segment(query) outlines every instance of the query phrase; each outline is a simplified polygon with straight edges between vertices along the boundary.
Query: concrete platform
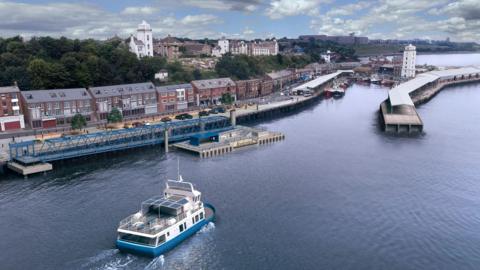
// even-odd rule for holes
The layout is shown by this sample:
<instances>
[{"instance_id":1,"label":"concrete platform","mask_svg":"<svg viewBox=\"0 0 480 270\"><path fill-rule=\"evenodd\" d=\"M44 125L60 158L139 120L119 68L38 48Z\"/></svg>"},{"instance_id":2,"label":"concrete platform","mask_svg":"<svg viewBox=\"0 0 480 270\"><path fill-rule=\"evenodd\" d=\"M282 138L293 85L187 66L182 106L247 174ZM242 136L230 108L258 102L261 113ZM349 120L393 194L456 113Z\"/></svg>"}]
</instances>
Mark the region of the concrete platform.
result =
<instances>
[{"instance_id":1,"label":"concrete platform","mask_svg":"<svg viewBox=\"0 0 480 270\"><path fill-rule=\"evenodd\" d=\"M48 163L41 163L30 165L23 165L19 163L12 161L7 162L7 167L11 170L16 172L24 176L27 176L33 174L51 171L53 168L52 164Z\"/></svg>"},{"instance_id":2,"label":"concrete platform","mask_svg":"<svg viewBox=\"0 0 480 270\"><path fill-rule=\"evenodd\" d=\"M423 123L416 111L415 107L411 106L398 106L393 112L388 110L387 100L381 104L380 108L380 112L382 120L383 127L386 132L395 133L421 133L423 130Z\"/></svg>"},{"instance_id":3,"label":"concrete platform","mask_svg":"<svg viewBox=\"0 0 480 270\"><path fill-rule=\"evenodd\" d=\"M262 130L240 126L239 125L236 129L221 133L220 134L218 142L209 142L198 145L193 145L188 141L172 145L178 149L190 152L195 154L202 158L206 158L226 154L234 151L234 149L253 145L261 145L276 142L285 139L285 135L281 133Z\"/></svg>"}]
</instances>

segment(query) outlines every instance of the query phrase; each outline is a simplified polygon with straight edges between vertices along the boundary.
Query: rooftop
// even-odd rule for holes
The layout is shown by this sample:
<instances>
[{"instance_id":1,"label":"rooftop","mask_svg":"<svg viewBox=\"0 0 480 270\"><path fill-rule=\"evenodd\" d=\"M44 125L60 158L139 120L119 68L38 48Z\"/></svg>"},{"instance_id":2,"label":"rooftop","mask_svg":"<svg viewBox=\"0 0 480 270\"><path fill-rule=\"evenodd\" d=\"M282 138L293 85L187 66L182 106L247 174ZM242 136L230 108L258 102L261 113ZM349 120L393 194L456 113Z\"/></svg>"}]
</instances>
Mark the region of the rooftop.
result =
<instances>
[{"instance_id":1,"label":"rooftop","mask_svg":"<svg viewBox=\"0 0 480 270\"><path fill-rule=\"evenodd\" d=\"M85 88L75 88L73 89L63 89L43 90L21 91L21 95L23 96L26 103L51 102L60 101L87 100L93 99L92 98Z\"/></svg>"},{"instance_id":2,"label":"rooftop","mask_svg":"<svg viewBox=\"0 0 480 270\"><path fill-rule=\"evenodd\" d=\"M272 79L277 79L288 76L292 75L292 71L290 70L279 70L281 71L271 72L266 75Z\"/></svg>"},{"instance_id":3,"label":"rooftop","mask_svg":"<svg viewBox=\"0 0 480 270\"><path fill-rule=\"evenodd\" d=\"M156 87L156 91L160 93L163 92L170 92L175 91L178 89L183 89L187 90L192 89L192 85L190 84L176 84L178 85L174 85L158 86Z\"/></svg>"},{"instance_id":4,"label":"rooftop","mask_svg":"<svg viewBox=\"0 0 480 270\"><path fill-rule=\"evenodd\" d=\"M313 89L329 81L334 78L343 73L353 73L353 71L351 70L342 70L326 75L320 76L315 79L301 85L294 88L293 91L300 90Z\"/></svg>"},{"instance_id":5,"label":"rooftop","mask_svg":"<svg viewBox=\"0 0 480 270\"><path fill-rule=\"evenodd\" d=\"M12 86L0 87L0 94L7 93L20 92L19 88L16 85Z\"/></svg>"},{"instance_id":6,"label":"rooftop","mask_svg":"<svg viewBox=\"0 0 480 270\"><path fill-rule=\"evenodd\" d=\"M89 88L89 89L93 96L97 98L102 97L108 97L126 95L133 94L150 93L155 92L155 86L150 82L146 82L144 83L128 84L108 86L94 87Z\"/></svg>"},{"instance_id":7,"label":"rooftop","mask_svg":"<svg viewBox=\"0 0 480 270\"><path fill-rule=\"evenodd\" d=\"M229 78L218 78L220 79L215 79L201 80L193 81L191 82L193 86L197 87L199 89L206 89L217 88L222 87L235 86L235 84L233 80Z\"/></svg>"},{"instance_id":8,"label":"rooftop","mask_svg":"<svg viewBox=\"0 0 480 270\"><path fill-rule=\"evenodd\" d=\"M392 106L407 105L414 106L414 104L410 97L410 93L427 84L441 78L445 78L480 73L480 68L474 67L466 67L462 68L450 69L445 70L435 71L424 73L418 75L414 78L395 87L389 91L389 96L390 102Z\"/></svg>"}]
</instances>

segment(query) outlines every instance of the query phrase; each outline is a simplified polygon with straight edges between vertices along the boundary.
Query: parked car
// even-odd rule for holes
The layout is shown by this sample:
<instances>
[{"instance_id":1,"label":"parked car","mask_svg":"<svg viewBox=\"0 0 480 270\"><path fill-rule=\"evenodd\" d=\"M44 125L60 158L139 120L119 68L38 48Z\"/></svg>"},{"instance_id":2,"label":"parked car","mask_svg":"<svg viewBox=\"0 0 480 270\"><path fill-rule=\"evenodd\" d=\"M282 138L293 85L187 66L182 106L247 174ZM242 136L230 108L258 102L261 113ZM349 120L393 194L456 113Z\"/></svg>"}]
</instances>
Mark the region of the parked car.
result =
<instances>
[{"instance_id":1,"label":"parked car","mask_svg":"<svg viewBox=\"0 0 480 270\"><path fill-rule=\"evenodd\" d=\"M198 117L207 116L210 114L208 111L200 111L198 115L200 116Z\"/></svg>"},{"instance_id":2,"label":"parked car","mask_svg":"<svg viewBox=\"0 0 480 270\"><path fill-rule=\"evenodd\" d=\"M183 114L176 115L175 118L175 119L180 120L192 119L193 117L193 116L187 113L183 113Z\"/></svg>"},{"instance_id":3,"label":"parked car","mask_svg":"<svg viewBox=\"0 0 480 270\"><path fill-rule=\"evenodd\" d=\"M211 114L225 113L226 111L227 110L223 107L217 107L212 109L208 112Z\"/></svg>"},{"instance_id":4,"label":"parked car","mask_svg":"<svg viewBox=\"0 0 480 270\"><path fill-rule=\"evenodd\" d=\"M168 122L172 121L172 119L168 117L163 117L162 119L161 117L161 122Z\"/></svg>"}]
</instances>

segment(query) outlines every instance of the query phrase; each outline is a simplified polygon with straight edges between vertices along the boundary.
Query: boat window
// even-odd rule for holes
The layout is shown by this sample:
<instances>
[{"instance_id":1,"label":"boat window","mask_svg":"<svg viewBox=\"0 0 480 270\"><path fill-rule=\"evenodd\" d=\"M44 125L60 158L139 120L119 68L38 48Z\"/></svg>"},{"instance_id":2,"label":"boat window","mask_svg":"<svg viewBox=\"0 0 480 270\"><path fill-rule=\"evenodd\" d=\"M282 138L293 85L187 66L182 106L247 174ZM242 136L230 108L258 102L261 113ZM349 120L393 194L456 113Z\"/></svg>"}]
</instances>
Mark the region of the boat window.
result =
<instances>
[{"instance_id":1,"label":"boat window","mask_svg":"<svg viewBox=\"0 0 480 270\"><path fill-rule=\"evenodd\" d=\"M199 216L197 214L195 217L195 222L198 222L199 220Z\"/></svg>"},{"instance_id":2,"label":"boat window","mask_svg":"<svg viewBox=\"0 0 480 270\"><path fill-rule=\"evenodd\" d=\"M184 226L182 223L179 227L180 232L183 232L184 228Z\"/></svg>"},{"instance_id":3,"label":"boat window","mask_svg":"<svg viewBox=\"0 0 480 270\"><path fill-rule=\"evenodd\" d=\"M192 217L192 224L196 223L195 222L194 217Z\"/></svg>"},{"instance_id":4,"label":"boat window","mask_svg":"<svg viewBox=\"0 0 480 270\"><path fill-rule=\"evenodd\" d=\"M120 233L119 235L119 239L125 241L135 243L152 246L155 246L156 238L150 238L132 234L124 233Z\"/></svg>"},{"instance_id":5,"label":"boat window","mask_svg":"<svg viewBox=\"0 0 480 270\"><path fill-rule=\"evenodd\" d=\"M166 240L166 239L165 235L162 235L158 237L158 244L156 245L159 245L165 242Z\"/></svg>"},{"instance_id":6,"label":"boat window","mask_svg":"<svg viewBox=\"0 0 480 270\"><path fill-rule=\"evenodd\" d=\"M200 214L200 219L203 219L204 217L204 215L202 211Z\"/></svg>"},{"instance_id":7,"label":"boat window","mask_svg":"<svg viewBox=\"0 0 480 270\"><path fill-rule=\"evenodd\" d=\"M166 237L170 236L170 234L168 231L166 235L168 236Z\"/></svg>"}]
</instances>

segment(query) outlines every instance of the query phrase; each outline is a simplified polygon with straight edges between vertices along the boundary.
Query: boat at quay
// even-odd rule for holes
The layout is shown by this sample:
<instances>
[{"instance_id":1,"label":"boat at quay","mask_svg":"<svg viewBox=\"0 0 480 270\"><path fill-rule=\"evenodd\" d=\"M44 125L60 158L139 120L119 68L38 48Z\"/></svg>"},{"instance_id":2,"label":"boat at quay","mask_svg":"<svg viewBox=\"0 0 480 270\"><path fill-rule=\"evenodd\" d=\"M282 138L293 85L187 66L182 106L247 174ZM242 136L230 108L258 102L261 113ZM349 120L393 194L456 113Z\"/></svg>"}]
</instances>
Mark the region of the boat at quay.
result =
<instances>
[{"instance_id":1,"label":"boat at quay","mask_svg":"<svg viewBox=\"0 0 480 270\"><path fill-rule=\"evenodd\" d=\"M116 246L120 251L152 257L161 255L177 246L184 240L193 235L203 227L214 220L215 216L215 209L212 205L201 202L201 193L193 187L193 183L183 182L181 175L177 180L168 180L163 195L154 197L142 202L140 211L128 217L121 221L117 231L118 235Z\"/></svg>"}]
</instances>

